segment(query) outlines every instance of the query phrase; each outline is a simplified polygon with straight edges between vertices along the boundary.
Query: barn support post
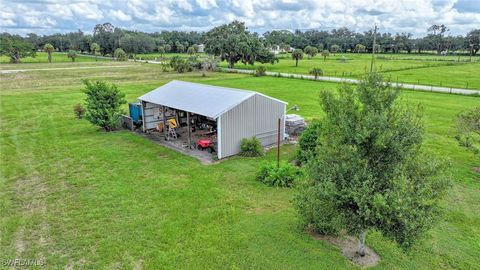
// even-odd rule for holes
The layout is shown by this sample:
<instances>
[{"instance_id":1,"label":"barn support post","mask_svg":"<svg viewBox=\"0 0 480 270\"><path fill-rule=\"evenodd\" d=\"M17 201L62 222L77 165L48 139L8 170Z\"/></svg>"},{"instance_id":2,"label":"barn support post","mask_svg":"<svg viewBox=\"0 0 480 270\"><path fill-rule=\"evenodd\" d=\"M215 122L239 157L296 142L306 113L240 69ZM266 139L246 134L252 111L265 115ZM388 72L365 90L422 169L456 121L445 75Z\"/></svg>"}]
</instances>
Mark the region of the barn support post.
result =
<instances>
[{"instance_id":1,"label":"barn support post","mask_svg":"<svg viewBox=\"0 0 480 270\"><path fill-rule=\"evenodd\" d=\"M141 101L141 106L142 122L142 130L145 134L146 130L146 123L145 123L146 121L145 114L144 110L146 105L146 102L142 101Z\"/></svg>"},{"instance_id":2,"label":"barn support post","mask_svg":"<svg viewBox=\"0 0 480 270\"><path fill-rule=\"evenodd\" d=\"M191 135L190 118L190 114L187 110L186 114L187 120L188 137L188 148L190 149L192 148L191 139Z\"/></svg>"},{"instance_id":3,"label":"barn support post","mask_svg":"<svg viewBox=\"0 0 480 270\"><path fill-rule=\"evenodd\" d=\"M167 125L168 125L166 117L166 106L162 106L163 124L164 122L163 128L165 139L166 140L168 140L168 132L167 127L168 129Z\"/></svg>"},{"instance_id":4,"label":"barn support post","mask_svg":"<svg viewBox=\"0 0 480 270\"><path fill-rule=\"evenodd\" d=\"M222 152L221 142L222 138L222 131L221 120L221 116L219 116L216 121L217 121L217 155L218 159L221 159L223 157Z\"/></svg>"},{"instance_id":5,"label":"barn support post","mask_svg":"<svg viewBox=\"0 0 480 270\"><path fill-rule=\"evenodd\" d=\"M278 124L277 141L277 169L279 168L280 164L279 165L280 161L280 141L281 125L281 118L278 118Z\"/></svg>"}]
</instances>

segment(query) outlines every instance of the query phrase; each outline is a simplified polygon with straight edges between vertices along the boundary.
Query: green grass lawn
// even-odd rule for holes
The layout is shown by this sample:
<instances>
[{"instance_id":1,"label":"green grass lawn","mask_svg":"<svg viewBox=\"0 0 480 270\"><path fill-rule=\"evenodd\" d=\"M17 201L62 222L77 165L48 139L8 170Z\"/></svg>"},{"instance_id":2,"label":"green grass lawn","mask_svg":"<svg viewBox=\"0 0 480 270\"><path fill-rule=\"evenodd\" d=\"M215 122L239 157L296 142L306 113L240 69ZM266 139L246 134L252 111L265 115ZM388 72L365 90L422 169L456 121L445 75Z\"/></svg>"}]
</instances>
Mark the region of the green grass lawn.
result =
<instances>
[{"instance_id":1,"label":"green grass lawn","mask_svg":"<svg viewBox=\"0 0 480 270\"><path fill-rule=\"evenodd\" d=\"M132 67L48 71L40 70L21 73L0 74L0 259L21 258L45 258L48 270L69 267L75 269L130 269L139 266L145 269L251 268L258 269L344 269L357 268L341 255L340 251L330 244L313 239L300 227L291 202L295 190L266 187L254 180L254 174L262 160L274 160L275 152L269 152L265 158L249 158L233 157L215 165L201 165L197 160L160 146L136 134L126 131L103 133L84 120L74 119L72 106L83 101L81 78L102 79L117 83L129 101L173 79L178 79L255 90L300 106L299 113L309 119L323 117L318 102L318 92L323 89L335 91L339 84L302 80L217 73L202 77L197 73L178 74L161 72L160 65L130 63ZM480 178L471 168L480 165L479 159L458 146L454 138L453 122L456 113L479 104L480 98L436 93L405 91L401 96L409 104L423 104L427 129L426 146L451 159L454 184L443 204L445 215L435 228L417 243L409 253L404 253L378 233L369 234L366 242L382 257L377 269L479 269L480 245ZM22 64L18 65L4 65L1 69L41 69L47 67L62 67L66 64ZM281 159L292 159L296 148L292 146L283 146Z\"/></svg>"},{"instance_id":2,"label":"green grass lawn","mask_svg":"<svg viewBox=\"0 0 480 270\"><path fill-rule=\"evenodd\" d=\"M35 57L26 57L21 59L22 64L23 63L48 63L48 54L44 52L37 52ZM52 53L52 63L67 62L72 62L70 58L68 58L66 53L65 53L56 52ZM75 59L75 62L95 62L95 57L79 56ZM9 63L10 58L6 55L2 55L1 57L0 55L0 63L3 64ZM108 61L110 60L106 59L98 58L98 61Z\"/></svg>"},{"instance_id":3,"label":"green grass lawn","mask_svg":"<svg viewBox=\"0 0 480 270\"><path fill-rule=\"evenodd\" d=\"M480 66L479 57L475 57L473 63L466 62L469 58L465 56L460 57L461 62L455 62L458 58L454 56L410 55L401 54L395 55L386 54L388 55L377 55L375 59L375 66L393 81L418 84L451 87L480 89ZM299 61L298 67L295 66L295 61L291 59L290 53L286 55L279 55L280 59L278 63L274 64L263 64L268 69L266 71L306 74L313 68L320 68L324 71L324 76L343 77L360 78L370 70L371 55L365 54L332 54L324 60L322 56L318 55L310 59L307 57ZM239 62L235 66L236 68L247 69L255 69L260 63L255 64L255 66L245 65ZM223 62L220 66L227 67L227 63ZM347 58L346 62L341 61L342 57Z\"/></svg>"}]
</instances>

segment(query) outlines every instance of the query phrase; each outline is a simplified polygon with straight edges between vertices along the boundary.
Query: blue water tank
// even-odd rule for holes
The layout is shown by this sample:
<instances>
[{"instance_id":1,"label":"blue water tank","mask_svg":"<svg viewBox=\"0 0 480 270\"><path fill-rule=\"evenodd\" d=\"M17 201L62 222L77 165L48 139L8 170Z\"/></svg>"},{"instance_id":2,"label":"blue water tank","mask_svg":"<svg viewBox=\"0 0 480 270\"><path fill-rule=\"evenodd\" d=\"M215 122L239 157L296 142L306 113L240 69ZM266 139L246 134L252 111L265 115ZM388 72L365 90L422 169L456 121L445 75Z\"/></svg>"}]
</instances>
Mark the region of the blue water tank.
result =
<instances>
[{"instance_id":1,"label":"blue water tank","mask_svg":"<svg viewBox=\"0 0 480 270\"><path fill-rule=\"evenodd\" d=\"M140 102L131 102L133 103L129 103L129 109L130 117L132 118L134 123L138 123L140 119L141 121L142 115L141 110L141 106Z\"/></svg>"}]
</instances>

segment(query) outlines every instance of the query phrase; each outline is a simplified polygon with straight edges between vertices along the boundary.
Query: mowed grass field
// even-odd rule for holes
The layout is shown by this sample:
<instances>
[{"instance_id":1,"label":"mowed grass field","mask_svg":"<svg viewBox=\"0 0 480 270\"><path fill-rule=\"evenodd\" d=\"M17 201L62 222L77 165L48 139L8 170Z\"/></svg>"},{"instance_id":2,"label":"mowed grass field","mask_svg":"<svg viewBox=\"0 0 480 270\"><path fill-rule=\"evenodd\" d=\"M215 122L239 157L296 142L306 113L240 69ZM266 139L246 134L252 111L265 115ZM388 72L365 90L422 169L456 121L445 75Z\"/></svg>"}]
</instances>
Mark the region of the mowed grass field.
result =
<instances>
[{"instance_id":1,"label":"mowed grass field","mask_svg":"<svg viewBox=\"0 0 480 270\"><path fill-rule=\"evenodd\" d=\"M474 57L472 62L464 62L470 59L466 56L460 56L460 62L456 62L459 57L451 56L438 56L428 55L384 54L375 56L375 65L376 69L382 72L394 82L412 83L417 84L461 88L480 89L480 57ZM265 64L257 63L253 66L240 63L235 64L235 68L244 69L255 69L256 66L263 65L267 68L267 71L304 74L309 74L309 71L314 68L319 68L323 70L325 76L339 77L360 78L366 73L370 71L371 55L367 54L338 54L328 56L325 61L321 55L317 55L312 58L308 58L305 54L304 59L299 61L298 67L295 66L295 61L291 59L291 55L287 54L279 55L280 59L278 63L272 64ZM227 67L227 63L223 62L221 67ZM346 62L341 61L344 56Z\"/></svg>"},{"instance_id":2,"label":"mowed grass field","mask_svg":"<svg viewBox=\"0 0 480 270\"><path fill-rule=\"evenodd\" d=\"M22 64L23 63L48 63L48 54L44 52L37 52L35 57L26 57L21 59ZM56 52L52 53L52 63L71 62L73 61L69 58L68 58L66 53L65 53ZM75 62L94 62L96 61L94 57L82 56L79 55L76 59L75 57ZM3 64L9 63L10 59L9 56L3 55L1 56L0 57L0 63ZM100 57L96 59L99 61L109 61L109 59L103 59Z\"/></svg>"},{"instance_id":3,"label":"mowed grass field","mask_svg":"<svg viewBox=\"0 0 480 270\"><path fill-rule=\"evenodd\" d=\"M92 67L87 63L71 65L66 64L39 64L1 65L2 69L32 69L28 72L0 74L0 259L23 258L45 258L47 269L226 269L352 269L359 268L342 256L336 247L310 237L300 226L291 202L295 190L266 187L253 178L262 160L275 160L275 152L269 152L266 157L256 158L234 157L210 166L201 165L197 160L165 148L129 131L105 133L90 125L87 121L74 119L72 106L84 100L82 79L101 79L116 83L129 101L173 79L255 90L300 106L299 113L308 119L321 118L323 114L318 103L318 92L323 89L336 91L338 84L292 79L217 73L202 77L197 73L163 73L159 65L131 63L109 63L100 68L53 70L37 70L47 67ZM439 223L406 254L375 231L369 235L366 242L382 257L375 269L480 269L480 175L473 172L473 167L480 166L478 158L457 145L453 126L456 113L480 104L480 98L436 93L405 91L402 95L404 102L413 105L420 103L424 106L427 133L425 146L450 159L454 183L444 203L445 214ZM281 158L287 160L294 158L295 146L282 146ZM130 65L115 68L110 65Z\"/></svg>"}]
</instances>

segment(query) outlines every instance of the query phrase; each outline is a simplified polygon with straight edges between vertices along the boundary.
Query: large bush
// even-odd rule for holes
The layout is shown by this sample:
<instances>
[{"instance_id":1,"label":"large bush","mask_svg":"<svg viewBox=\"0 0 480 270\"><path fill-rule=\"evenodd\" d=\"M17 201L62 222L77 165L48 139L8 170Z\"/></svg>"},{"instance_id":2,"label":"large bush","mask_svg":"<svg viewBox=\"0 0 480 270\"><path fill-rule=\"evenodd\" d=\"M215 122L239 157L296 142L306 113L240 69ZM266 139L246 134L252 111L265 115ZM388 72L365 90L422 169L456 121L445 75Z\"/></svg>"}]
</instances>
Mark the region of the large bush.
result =
<instances>
[{"instance_id":1,"label":"large bush","mask_svg":"<svg viewBox=\"0 0 480 270\"><path fill-rule=\"evenodd\" d=\"M170 63L170 67L173 67L171 68L179 73L183 73L186 72L191 71L189 63L189 61L179 56L175 56L171 58Z\"/></svg>"},{"instance_id":2,"label":"large bush","mask_svg":"<svg viewBox=\"0 0 480 270\"><path fill-rule=\"evenodd\" d=\"M473 108L469 110L464 111L457 116L456 126L457 132L456 138L459 142L460 145L472 150L472 152L476 154L480 154L480 106Z\"/></svg>"},{"instance_id":3,"label":"large bush","mask_svg":"<svg viewBox=\"0 0 480 270\"><path fill-rule=\"evenodd\" d=\"M255 76L259 77L261 76L265 76L266 74L266 67L261 65L259 66L257 66L255 72Z\"/></svg>"},{"instance_id":4,"label":"large bush","mask_svg":"<svg viewBox=\"0 0 480 270\"><path fill-rule=\"evenodd\" d=\"M241 150L239 154L239 155L247 157L255 157L262 156L264 153L263 148L260 141L254 136L255 137L249 138L251 139L246 138L242 139L241 144Z\"/></svg>"},{"instance_id":5,"label":"large bush","mask_svg":"<svg viewBox=\"0 0 480 270\"><path fill-rule=\"evenodd\" d=\"M297 162L300 164L305 164L308 160L316 157L316 148L318 143L318 138L322 130L320 121L312 121L302 133L300 136L297 151Z\"/></svg>"},{"instance_id":6,"label":"large bush","mask_svg":"<svg viewBox=\"0 0 480 270\"><path fill-rule=\"evenodd\" d=\"M206 76L206 71L216 71L218 67L218 59L215 57L210 55L208 56L203 58L202 62L201 60L202 76Z\"/></svg>"},{"instance_id":7,"label":"large bush","mask_svg":"<svg viewBox=\"0 0 480 270\"><path fill-rule=\"evenodd\" d=\"M103 128L106 131L111 131L117 128L119 124L121 115L122 113L121 106L126 103L125 94L119 91L116 85L107 83L103 81L92 82L88 80L84 80L85 87L84 92L87 96L86 100L86 111L85 118L93 124Z\"/></svg>"},{"instance_id":8,"label":"large bush","mask_svg":"<svg viewBox=\"0 0 480 270\"><path fill-rule=\"evenodd\" d=\"M72 62L75 62L75 60L78 56L77 52L73 50L69 50L67 54L67 57L71 59Z\"/></svg>"},{"instance_id":9,"label":"large bush","mask_svg":"<svg viewBox=\"0 0 480 270\"><path fill-rule=\"evenodd\" d=\"M128 57L124 50L120 48L117 48L114 53L114 56L117 61L127 61L128 59Z\"/></svg>"},{"instance_id":10,"label":"large bush","mask_svg":"<svg viewBox=\"0 0 480 270\"><path fill-rule=\"evenodd\" d=\"M314 68L310 70L309 73L309 74L313 75L316 80L319 76L323 76L323 70L319 68Z\"/></svg>"},{"instance_id":11,"label":"large bush","mask_svg":"<svg viewBox=\"0 0 480 270\"><path fill-rule=\"evenodd\" d=\"M257 172L256 179L261 182L268 185L272 186L283 187L290 187L294 185L297 180L303 175L301 169L289 163L281 162L278 168L276 162L262 164L259 171Z\"/></svg>"}]
</instances>

